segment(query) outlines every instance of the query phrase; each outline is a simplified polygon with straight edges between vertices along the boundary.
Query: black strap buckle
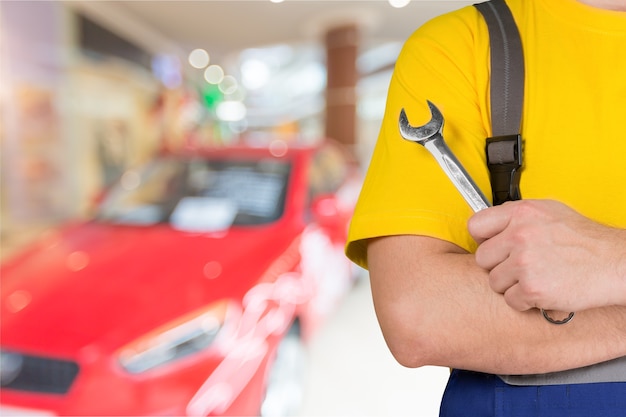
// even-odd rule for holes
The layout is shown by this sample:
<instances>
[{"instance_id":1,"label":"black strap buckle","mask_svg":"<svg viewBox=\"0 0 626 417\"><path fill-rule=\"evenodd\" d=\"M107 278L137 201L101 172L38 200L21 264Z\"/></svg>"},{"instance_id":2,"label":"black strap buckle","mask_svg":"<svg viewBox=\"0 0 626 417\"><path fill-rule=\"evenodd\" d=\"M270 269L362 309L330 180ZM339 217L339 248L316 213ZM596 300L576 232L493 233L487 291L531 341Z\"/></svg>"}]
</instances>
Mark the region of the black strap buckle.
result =
<instances>
[{"instance_id":1,"label":"black strap buckle","mask_svg":"<svg viewBox=\"0 0 626 417\"><path fill-rule=\"evenodd\" d=\"M520 176L522 164L522 141L520 133L515 135L510 135L487 138L486 143L486 147L487 165L489 169L491 178L493 201L493 205L499 205L506 201L517 200L521 199L520 186Z\"/></svg>"}]
</instances>

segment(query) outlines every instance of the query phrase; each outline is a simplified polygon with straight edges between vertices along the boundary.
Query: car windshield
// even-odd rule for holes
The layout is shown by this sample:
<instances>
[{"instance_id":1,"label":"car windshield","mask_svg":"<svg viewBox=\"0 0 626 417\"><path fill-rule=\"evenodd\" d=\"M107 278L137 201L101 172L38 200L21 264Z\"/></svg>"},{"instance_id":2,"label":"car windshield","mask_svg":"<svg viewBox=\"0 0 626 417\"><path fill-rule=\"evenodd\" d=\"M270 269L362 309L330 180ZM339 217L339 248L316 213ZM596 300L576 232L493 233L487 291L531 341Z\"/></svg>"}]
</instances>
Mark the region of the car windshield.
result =
<instances>
[{"instance_id":1,"label":"car windshield","mask_svg":"<svg viewBox=\"0 0 626 417\"><path fill-rule=\"evenodd\" d=\"M121 224L148 225L167 222L177 229L202 232L223 230L233 225L256 225L268 223L280 218L284 210L286 189L290 168L288 162L272 160L198 159L165 158L154 161L142 169L125 173L100 206L96 216L97 220Z\"/></svg>"}]
</instances>

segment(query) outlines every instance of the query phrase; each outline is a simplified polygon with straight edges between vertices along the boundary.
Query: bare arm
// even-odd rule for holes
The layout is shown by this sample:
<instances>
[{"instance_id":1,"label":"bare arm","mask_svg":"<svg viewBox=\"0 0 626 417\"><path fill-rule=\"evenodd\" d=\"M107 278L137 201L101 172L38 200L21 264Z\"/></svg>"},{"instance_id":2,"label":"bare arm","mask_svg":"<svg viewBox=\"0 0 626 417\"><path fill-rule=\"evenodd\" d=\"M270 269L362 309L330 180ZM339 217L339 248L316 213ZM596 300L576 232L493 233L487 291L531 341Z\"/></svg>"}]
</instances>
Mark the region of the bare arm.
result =
<instances>
[{"instance_id":1,"label":"bare arm","mask_svg":"<svg viewBox=\"0 0 626 417\"><path fill-rule=\"evenodd\" d=\"M476 265L474 256L448 242L422 236L391 236L372 240L368 247L369 268L375 308L386 341L395 358L405 366L439 365L499 374L526 374L559 371L588 365L626 355L626 306L596 308L578 312L575 320L564 326L557 326L547 323L535 309L520 312L507 305L503 296L490 288L488 272Z\"/></svg>"}]
</instances>

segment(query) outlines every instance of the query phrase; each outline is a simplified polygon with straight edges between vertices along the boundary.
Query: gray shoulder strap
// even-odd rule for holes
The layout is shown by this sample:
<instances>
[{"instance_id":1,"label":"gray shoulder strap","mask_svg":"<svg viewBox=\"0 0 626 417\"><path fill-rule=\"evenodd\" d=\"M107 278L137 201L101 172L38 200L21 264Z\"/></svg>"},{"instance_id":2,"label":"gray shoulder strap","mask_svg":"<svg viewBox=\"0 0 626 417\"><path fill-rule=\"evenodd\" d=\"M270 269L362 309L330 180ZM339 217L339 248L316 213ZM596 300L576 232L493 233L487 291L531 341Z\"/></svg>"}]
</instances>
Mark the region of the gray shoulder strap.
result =
<instances>
[{"instance_id":1,"label":"gray shoulder strap","mask_svg":"<svg viewBox=\"0 0 626 417\"><path fill-rule=\"evenodd\" d=\"M522 165L522 151L521 122L524 94L524 61L520 34L510 9L504 0L492 0L474 5L482 14L488 26L490 41L491 68L490 83L492 137L486 139L486 155L492 188L493 204L497 205L506 201L521 199L520 180Z\"/></svg>"},{"instance_id":2,"label":"gray shoulder strap","mask_svg":"<svg viewBox=\"0 0 626 417\"><path fill-rule=\"evenodd\" d=\"M520 133L521 125L521 118L524 94L524 60L520 36L516 23L510 10L504 0L493 0L473 5L483 14L489 29L491 53L491 113L493 136L510 135Z\"/></svg>"}]
</instances>

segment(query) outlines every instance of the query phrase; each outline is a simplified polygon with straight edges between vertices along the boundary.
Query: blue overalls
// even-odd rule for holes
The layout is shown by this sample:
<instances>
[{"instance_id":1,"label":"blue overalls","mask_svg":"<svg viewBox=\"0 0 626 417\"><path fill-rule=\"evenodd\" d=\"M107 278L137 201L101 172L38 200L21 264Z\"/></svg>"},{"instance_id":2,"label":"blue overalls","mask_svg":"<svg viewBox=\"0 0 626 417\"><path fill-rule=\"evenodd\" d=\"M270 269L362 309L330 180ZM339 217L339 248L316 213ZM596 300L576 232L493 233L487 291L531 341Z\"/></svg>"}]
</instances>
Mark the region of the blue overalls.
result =
<instances>
[{"instance_id":1,"label":"blue overalls","mask_svg":"<svg viewBox=\"0 0 626 417\"><path fill-rule=\"evenodd\" d=\"M453 370L443 396L439 417L604 417L626 417L626 383L604 383L534 386L522 386L508 385L495 375L459 370Z\"/></svg>"}]
</instances>

